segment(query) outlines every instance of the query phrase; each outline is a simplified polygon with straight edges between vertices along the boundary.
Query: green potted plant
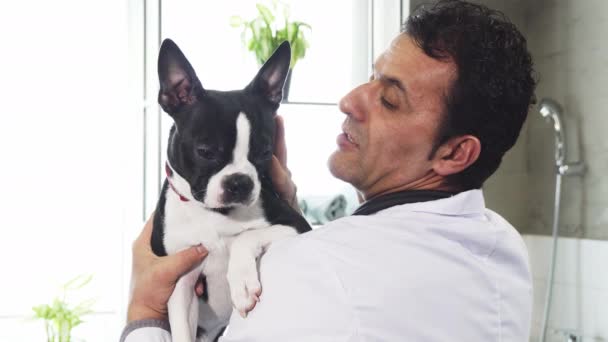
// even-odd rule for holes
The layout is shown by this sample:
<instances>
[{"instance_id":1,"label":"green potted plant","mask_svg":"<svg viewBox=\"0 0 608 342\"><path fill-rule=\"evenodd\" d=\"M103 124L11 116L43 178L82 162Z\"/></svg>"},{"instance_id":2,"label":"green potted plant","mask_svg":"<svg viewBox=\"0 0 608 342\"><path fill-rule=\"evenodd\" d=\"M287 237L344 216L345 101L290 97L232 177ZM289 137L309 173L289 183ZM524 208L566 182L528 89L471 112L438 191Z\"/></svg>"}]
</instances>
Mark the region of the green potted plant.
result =
<instances>
[{"instance_id":1,"label":"green potted plant","mask_svg":"<svg viewBox=\"0 0 608 342\"><path fill-rule=\"evenodd\" d=\"M88 300L79 304L72 308L70 306L67 299L67 292L80 289L91 281L93 275L87 276L81 275L69 281L62 286L62 293L60 297L56 297L51 304L43 304L32 308L35 314L34 318L44 320L46 329L47 342L71 342L71 332L73 328L83 323L82 316L92 312L91 307L93 304L94 300Z\"/></svg>"},{"instance_id":2,"label":"green potted plant","mask_svg":"<svg viewBox=\"0 0 608 342\"><path fill-rule=\"evenodd\" d=\"M254 52L257 61L260 66L266 61L280 44L284 41L288 41L291 46L291 54L290 68L283 91L283 98L285 102L288 98L292 71L298 61L304 57L309 44L305 36L303 29L311 30L311 26L306 23L298 21L289 21L289 6L281 1L273 0L269 7L261 3L256 4L258 15L254 18L250 20L246 20L239 16L232 16L230 22L231 26L237 28L242 28L242 41L248 50Z\"/></svg>"}]
</instances>

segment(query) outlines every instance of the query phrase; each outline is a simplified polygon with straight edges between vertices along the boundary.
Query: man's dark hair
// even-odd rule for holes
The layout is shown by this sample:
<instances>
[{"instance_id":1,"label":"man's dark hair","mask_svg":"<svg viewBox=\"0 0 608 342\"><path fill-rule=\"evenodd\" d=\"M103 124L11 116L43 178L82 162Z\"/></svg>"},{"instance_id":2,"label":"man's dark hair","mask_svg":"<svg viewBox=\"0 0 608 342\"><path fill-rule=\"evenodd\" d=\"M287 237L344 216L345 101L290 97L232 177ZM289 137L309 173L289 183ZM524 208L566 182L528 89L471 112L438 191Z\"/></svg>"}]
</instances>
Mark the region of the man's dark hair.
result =
<instances>
[{"instance_id":1,"label":"man's dark hair","mask_svg":"<svg viewBox=\"0 0 608 342\"><path fill-rule=\"evenodd\" d=\"M441 0L432 5L423 5L412 14L404 26L404 30L428 56L440 60L453 61L457 67L457 77L446 95L446 110L433 153L434 154L439 146L455 136L469 134L477 137L482 144L479 159L460 173L448 176L446 182L463 190L480 188L485 180L496 171L505 153L515 144L527 115L530 104L535 103L534 92L536 82L533 76L533 64L526 45L526 40L513 24L500 12L491 10L484 6L459 0Z\"/></svg>"}]
</instances>

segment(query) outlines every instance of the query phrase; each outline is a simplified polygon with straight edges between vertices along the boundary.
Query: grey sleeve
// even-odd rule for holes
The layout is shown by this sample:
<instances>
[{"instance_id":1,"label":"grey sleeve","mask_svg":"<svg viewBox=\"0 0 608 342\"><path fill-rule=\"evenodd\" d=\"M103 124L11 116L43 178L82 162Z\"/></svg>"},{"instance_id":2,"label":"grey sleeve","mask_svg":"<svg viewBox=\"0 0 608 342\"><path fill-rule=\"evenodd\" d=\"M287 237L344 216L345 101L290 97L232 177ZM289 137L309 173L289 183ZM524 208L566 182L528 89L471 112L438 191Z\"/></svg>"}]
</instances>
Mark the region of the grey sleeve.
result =
<instances>
[{"instance_id":1,"label":"grey sleeve","mask_svg":"<svg viewBox=\"0 0 608 342\"><path fill-rule=\"evenodd\" d=\"M133 321L127 324L123 330L120 338L120 342L124 342L129 334L135 330L141 328L151 327L160 328L170 332L169 322L165 320L151 319L141 320Z\"/></svg>"}]
</instances>

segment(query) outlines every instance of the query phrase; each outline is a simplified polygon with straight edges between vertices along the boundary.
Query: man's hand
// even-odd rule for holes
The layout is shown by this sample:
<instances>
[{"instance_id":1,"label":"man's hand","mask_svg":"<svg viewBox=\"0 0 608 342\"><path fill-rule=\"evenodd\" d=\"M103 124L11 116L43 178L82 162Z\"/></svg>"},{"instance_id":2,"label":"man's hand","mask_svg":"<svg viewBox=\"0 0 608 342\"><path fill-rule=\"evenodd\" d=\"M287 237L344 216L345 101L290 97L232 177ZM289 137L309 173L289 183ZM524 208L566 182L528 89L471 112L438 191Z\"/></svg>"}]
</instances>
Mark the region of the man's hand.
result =
<instances>
[{"instance_id":1,"label":"man's hand","mask_svg":"<svg viewBox=\"0 0 608 342\"><path fill-rule=\"evenodd\" d=\"M132 287L131 299L129 304L127 321L146 319L167 319L167 303L180 276L188 272L203 261L208 252L200 245L192 247L175 254L163 257L156 256L152 251L150 242L153 224L153 215L146 223L142 232L133 244ZM202 283L199 282L194 290L199 295L203 293Z\"/></svg>"},{"instance_id":2,"label":"man's hand","mask_svg":"<svg viewBox=\"0 0 608 342\"><path fill-rule=\"evenodd\" d=\"M297 202L297 188L291 177L291 173L287 167L287 153L285 139L284 122L281 116L277 115L275 119L276 130L274 150L270 172L273 184L279 195L283 199L292 207L299 212L301 211Z\"/></svg>"}]
</instances>

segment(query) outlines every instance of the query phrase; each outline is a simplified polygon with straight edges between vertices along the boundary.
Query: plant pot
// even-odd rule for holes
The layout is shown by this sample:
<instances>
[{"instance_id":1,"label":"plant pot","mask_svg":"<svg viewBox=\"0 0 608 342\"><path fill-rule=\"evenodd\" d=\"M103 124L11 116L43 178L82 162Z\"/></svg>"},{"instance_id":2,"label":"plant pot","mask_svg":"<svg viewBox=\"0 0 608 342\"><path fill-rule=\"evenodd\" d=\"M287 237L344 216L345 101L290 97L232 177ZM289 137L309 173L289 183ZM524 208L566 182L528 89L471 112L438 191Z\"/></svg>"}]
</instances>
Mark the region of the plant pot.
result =
<instances>
[{"instance_id":1,"label":"plant pot","mask_svg":"<svg viewBox=\"0 0 608 342\"><path fill-rule=\"evenodd\" d=\"M282 104L283 103L288 103L289 101L289 97L290 85L291 81L292 69L289 69L283 88Z\"/></svg>"}]
</instances>

